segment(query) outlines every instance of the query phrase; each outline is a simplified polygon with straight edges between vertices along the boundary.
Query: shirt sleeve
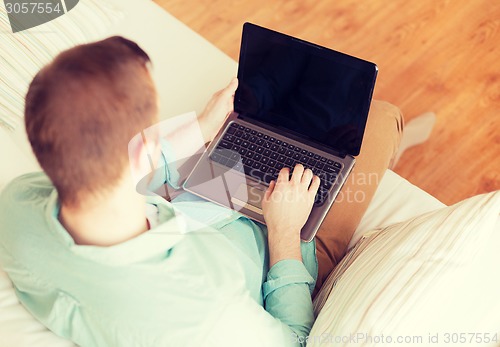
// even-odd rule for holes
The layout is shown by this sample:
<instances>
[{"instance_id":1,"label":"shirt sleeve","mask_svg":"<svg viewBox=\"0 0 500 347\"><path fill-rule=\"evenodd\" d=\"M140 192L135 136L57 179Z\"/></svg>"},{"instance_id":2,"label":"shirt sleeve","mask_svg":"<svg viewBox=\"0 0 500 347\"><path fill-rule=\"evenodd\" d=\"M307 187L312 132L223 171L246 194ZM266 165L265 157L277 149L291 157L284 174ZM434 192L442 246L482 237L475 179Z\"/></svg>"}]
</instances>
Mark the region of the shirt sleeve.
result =
<instances>
[{"instance_id":1,"label":"shirt sleeve","mask_svg":"<svg viewBox=\"0 0 500 347\"><path fill-rule=\"evenodd\" d=\"M296 341L305 341L314 322L313 306L311 297L310 288L315 281L301 261L290 259L278 261L269 271L266 280L263 285L263 294L266 311L283 323L289 326Z\"/></svg>"},{"instance_id":2,"label":"shirt sleeve","mask_svg":"<svg viewBox=\"0 0 500 347\"><path fill-rule=\"evenodd\" d=\"M149 183L148 188L149 191L156 191L165 184L169 184L167 185L175 190L181 189L180 188L179 184L180 176L175 163L176 159L175 158L173 149L169 142L162 138L160 141L161 149L161 155L157 164L155 167L155 171Z\"/></svg>"}]
</instances>

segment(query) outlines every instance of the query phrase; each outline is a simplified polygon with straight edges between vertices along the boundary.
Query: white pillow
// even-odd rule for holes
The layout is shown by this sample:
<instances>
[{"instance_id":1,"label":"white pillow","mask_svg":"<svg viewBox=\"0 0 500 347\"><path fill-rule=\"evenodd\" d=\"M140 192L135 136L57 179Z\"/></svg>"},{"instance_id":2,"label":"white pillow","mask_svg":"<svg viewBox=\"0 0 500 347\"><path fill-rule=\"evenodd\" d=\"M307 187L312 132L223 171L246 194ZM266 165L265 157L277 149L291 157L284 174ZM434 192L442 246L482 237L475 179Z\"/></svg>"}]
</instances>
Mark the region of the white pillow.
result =
<instances>
[{"instance_id":1,"label":"white pillow","mask_svg":"<svg viewBox=\"0 0 500 347\"><path fill-rule=\"evenodd\" d=\"M395 345L408 346L500 346L500 278L499 274L500 258L500 191L474 197L452 206L443 208L365 235L329 277L315 301L315 312L320 312L308 339L308 346L327 345L344 346L348 345L371 346Z\"/></svg>"},{"instance_id":2,"label":"white pillow","mask_svg":"<svg viewBox=\"0 0 500 347\"><path fill-rule=\"evenodd\" d=\"M76 7L62 16L42 25L20 32L13 34L9 22L6 7L0 4L0 32L2 33L0 43L0 60L2 68L0 70L0 83L2 92L0 94L0 125L12 130L22 123L24 111L24 98L30 82L36 73L56 55L60 52L77 44L89 42L103 37L117 19L121 17L120 12L101 1L95 0L85 0L79 2Z\"/></svg>"}]
</instances>

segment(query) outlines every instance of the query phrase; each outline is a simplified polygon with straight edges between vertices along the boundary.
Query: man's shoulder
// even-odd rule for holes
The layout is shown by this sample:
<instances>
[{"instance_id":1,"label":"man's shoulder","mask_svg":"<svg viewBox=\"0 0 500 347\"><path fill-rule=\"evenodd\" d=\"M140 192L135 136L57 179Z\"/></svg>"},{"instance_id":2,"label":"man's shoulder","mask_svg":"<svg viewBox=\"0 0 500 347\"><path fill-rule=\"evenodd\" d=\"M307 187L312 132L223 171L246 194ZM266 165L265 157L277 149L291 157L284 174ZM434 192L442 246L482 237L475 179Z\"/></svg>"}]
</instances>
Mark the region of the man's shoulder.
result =
<instances>
[{"instance_id":1,"label":"man's shoulder","mask_svg":"<svg viewBox=\"0 0 500 347\"><path fill-rule=\"evenodd\" d=\"M28 221L36 213L40 212L49 200L49 197L56 191L48 177L42 172L21 175L9 183L0 193L0 229L9 229L19 225L24 221Z\"/></svg>"},{"instance_id":2,"label":"man's shoulder","mask_svg":"<svg viewBox=\"0 0 500 347\"><path fill-rule=\"evenodd\" d=\"M26 200L30 200L34 198L41 198L50 196L55 189L49 178L42 172L37 172L33 173L29 173L18 177L11 181L0 193L0 206L6 203L10 204L18 201L21 202Z\"/></svg>"}]
</instances>

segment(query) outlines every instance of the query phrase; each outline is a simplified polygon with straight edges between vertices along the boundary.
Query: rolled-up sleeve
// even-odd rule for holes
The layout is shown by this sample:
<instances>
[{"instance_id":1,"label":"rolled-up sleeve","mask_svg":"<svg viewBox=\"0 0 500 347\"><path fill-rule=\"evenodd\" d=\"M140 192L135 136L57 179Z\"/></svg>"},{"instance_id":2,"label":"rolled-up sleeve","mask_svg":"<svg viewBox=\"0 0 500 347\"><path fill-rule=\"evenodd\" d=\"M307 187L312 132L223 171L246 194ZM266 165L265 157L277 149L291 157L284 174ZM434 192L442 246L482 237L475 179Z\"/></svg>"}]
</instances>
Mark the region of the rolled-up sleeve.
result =
<instances>
[{"instance_id":1,"label":"rolled-up sleeve","mask_svg":"<svg viewBox=\"0 0 500 347\"><path fill-rule=\"evenodd\" d=\"M286 325L288 325L299 338L305 338L309 333L314 321L313 308L311 296L309 287L314 283L314 279L307 270L303 263L297 260L288 259L277 262L268 272L266 281L262 288L266 311Z\"/></svg>"}]
</instances>

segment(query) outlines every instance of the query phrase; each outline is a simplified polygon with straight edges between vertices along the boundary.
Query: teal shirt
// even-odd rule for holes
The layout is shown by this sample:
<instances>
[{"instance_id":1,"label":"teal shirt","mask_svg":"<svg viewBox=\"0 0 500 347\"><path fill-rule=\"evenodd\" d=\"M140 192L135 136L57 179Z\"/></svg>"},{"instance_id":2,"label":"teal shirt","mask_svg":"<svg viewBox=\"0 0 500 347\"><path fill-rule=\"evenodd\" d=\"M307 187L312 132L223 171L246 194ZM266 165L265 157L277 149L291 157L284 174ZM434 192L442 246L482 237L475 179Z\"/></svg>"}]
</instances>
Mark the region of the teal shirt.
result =
<instances>
[{"instance_id":1,"label":"teal shirt","mask_svg":"<svg viewBox=\"0 0 500 347\"><path fill-rule=\"evenodd\" d=\"M58 220L59 208L57 192L43 172L21 176L13 181L0 195L0 263L14 283L16 293L21 302L34 316L55 333L82 346L284 346L302 345L314 322L311 295L317 273L314 243L302 243L303 263L296 260L282 260L269 269L266 229L238 213L202 200L186 193L169 202L159 197L149 197L147 202L158 207L159 225L131 240L109 247L77 245Z\"/></svg>"}]
</instances>

